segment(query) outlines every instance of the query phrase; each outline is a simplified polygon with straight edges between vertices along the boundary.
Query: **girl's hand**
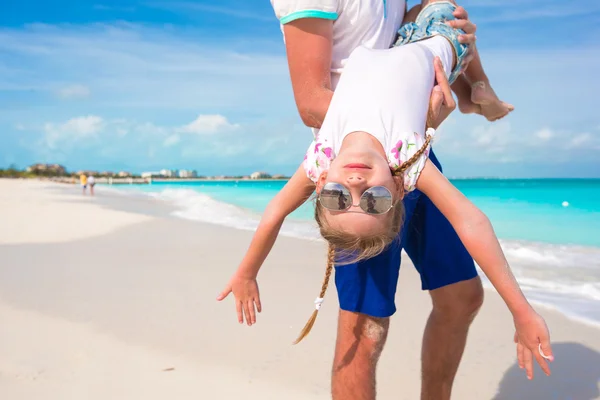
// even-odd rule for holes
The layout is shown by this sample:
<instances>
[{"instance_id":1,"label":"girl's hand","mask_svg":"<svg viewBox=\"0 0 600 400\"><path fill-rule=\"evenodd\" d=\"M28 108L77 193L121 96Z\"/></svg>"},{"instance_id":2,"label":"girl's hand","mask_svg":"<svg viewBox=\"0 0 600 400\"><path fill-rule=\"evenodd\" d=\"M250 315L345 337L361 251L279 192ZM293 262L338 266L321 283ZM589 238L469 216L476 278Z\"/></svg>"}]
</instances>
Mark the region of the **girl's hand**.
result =
<instances>
[{"instance_id":1,"label":"girl's hand","mask_svg":"<svg viewBox=\"0 0 600 400\"><path fill-rule=\"evenodd\" d=\"M430 101L430 114L428 121L432 128L437 129L442 122L456 109L456 103L452 95L452 91L444 70L440 59L437 56L434 60L434 65L436 81L436 85L433 89Z\"/></svg>"},{"instance_id":2,"label":"girl's hand","mask_svg":"<svg viewBox=\"0 0 600 400\"><path fill-rule=\"evenodd\" d=\"M517 345L517 349L518 363L520 368L525 369L528 379L533 379L533 359L535 358L548 377L551 373L548 365L547 360L551 362L554 360L550 343L549 331L543 318L532 309L523 315L518 315L514 317L514 321L516 329L514 340Z\"/></svg>"},{"instance_id":3,"label":"girl's hand","mask_svg":"<svg viewBox=\"0 0 600 400\"><path fill-rule=\"evenodd\" d=\"M236 272L231 279L223 291L218 295L217 300L221 301L227 297L232 291L234 295L237 315L239 324L243 324L245 319L249 327L250 326L256 323L256 310L260 313L262 309L260 299L259 290L256 278L250 278L238 272Z\"/></svg>"}]
</instances>

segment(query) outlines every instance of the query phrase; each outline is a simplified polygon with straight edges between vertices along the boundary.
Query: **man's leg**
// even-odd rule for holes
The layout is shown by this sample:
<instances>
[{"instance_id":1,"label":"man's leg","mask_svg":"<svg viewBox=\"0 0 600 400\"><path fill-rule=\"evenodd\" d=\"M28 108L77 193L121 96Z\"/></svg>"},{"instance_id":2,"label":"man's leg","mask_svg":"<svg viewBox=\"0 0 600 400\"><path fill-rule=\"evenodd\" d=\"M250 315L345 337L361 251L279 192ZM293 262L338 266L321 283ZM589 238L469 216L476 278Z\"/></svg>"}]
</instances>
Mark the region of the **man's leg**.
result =
<instances>
[{"instance_id":1,"label":"man's leg","mask_svg":"<svg viewBox=\"0 0 600 400\"><path fill-rule=\"evenodd\" d=\"M370 259L336 267L335 274L335 281L340 307L336 347L332 373L332 399L337 400L374 400L376 395L375 376L377 363L387 337L390 316L397 310L394 303L399 273L401 248L398 243L394 243L382 253Z\"/></svg>"},{"instance_id":2,"label":"man's leg","mask_svg":"<svg viewBox=\"0 0 600 400\"><path fill-rule=\"evenodd\" d=\"M338 328L336 346L332 374L332 400L374 400L376 396L376 367L387 337L389 326L389 318L378 318L348 311L340 310L338 321Z\"/></svg>"},{"instance_id":3,"label":"man's leg","mask_svg":"<svg viewBox=\"0 0 600 400\"><path fill-rule=\"evenodd\" d=\"M465 348L468 330L483 301L483 290L480 278L476 277L469 280L460 282L437 289L430 292L432 298L433 308L428 320L424 333L422 349L422 381L421 400L449 400L455 376Z\"/></svg>"}]
</instances>

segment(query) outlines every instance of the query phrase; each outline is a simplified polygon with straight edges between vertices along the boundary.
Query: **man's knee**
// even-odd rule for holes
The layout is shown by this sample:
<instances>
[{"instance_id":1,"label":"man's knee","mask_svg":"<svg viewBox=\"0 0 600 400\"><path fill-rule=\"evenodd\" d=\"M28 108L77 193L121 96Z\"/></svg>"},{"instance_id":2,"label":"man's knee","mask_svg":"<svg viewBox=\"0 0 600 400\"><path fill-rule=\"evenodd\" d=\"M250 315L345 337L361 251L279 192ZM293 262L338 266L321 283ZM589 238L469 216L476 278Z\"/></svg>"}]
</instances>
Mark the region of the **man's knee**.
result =
<instances>
[{"instance_id":1,"label":"man's knee","mask_svg":"<svg viewBox=\"0 0 600 400\"><path fill-rule=\"evenodd\" d=\"M371 317L366 315L344 311L340 311L337 342L336 349L336 358L340 364L348 364L358 357L378 358L386 341L389 329L389 318L381 318Z\"/></svg>"},{"instance_id":2,"label":"man's knee","mask_svg":"<svg viewBox=\"0 0 600 400\"><path fill-rule=\"evenodd\" d=\"M467 321L472 321L483 304L484 296L484 291L479 277L467 280L431 291L431 295L433 304L433 312L440 317L446 319L458 322Z\"/></svg>"}]
</instances>

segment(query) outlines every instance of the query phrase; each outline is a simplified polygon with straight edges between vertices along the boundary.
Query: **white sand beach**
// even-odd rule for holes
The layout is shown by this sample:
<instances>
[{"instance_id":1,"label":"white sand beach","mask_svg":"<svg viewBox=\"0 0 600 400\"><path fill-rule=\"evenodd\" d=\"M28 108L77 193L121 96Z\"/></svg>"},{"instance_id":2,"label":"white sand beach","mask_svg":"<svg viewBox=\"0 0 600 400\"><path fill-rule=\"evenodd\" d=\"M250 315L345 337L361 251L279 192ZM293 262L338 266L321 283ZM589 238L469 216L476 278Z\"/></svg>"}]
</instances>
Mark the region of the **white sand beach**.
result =
<instances>
[{"instance_id":1,"label":"white sand beach","mask_svg":"<svg viewBox=\"0 0 600 400\"><path fill-rule=\"evenodd\" d=\"M218 399L327 399L338 306L334 288L329 291L312 334L298 346L291 344L312 311L312 302L318 292L325 265L325 245L319 242L280 237L259 277L263 309L254 327L238 325L231 297L219 304L214 299L238 265L253 233L169 217L169 206L154 200L108 194L98 185L95 198L81 195L79 186L20 180L0 180L0 398L9 400ZM538 307L550 327L556 360L552 365L553 375L547 378L537 367L535 379L529 382L516 363L511 316L496 292L487 291L484 305L471 330L465 355L457 376L453 398L473 400L557 399L586 400L600 399L600 330ZM379 366L379 399L419 399L420 341L430 306L428 294L421 291L419 278L407 259L402 267L397 298L398 312L392 319L390 335Z\"/></svg>"}]
</instances>

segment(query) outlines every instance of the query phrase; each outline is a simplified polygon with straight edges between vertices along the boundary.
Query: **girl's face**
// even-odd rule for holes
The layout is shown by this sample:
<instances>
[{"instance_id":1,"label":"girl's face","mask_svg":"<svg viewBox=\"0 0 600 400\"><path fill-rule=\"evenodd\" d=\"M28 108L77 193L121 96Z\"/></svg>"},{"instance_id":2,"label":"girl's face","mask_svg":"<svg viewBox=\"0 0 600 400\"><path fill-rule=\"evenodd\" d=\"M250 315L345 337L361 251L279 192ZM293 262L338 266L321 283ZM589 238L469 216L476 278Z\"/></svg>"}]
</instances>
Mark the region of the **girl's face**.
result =
<instances>
[{"instance_id":1,"label":"girl's face","mask_svg":"<svg viewBox=\"0 0 600 400\"><path fill-rule=\"evenodd\" d=\"M389 219L393 213L392 209L387 214L375 215L365 213L357 204L366 189L376 186L384 186L392 193L394 202L399 201L400 179L392 175L384 150L368 144L370 142L364 142L356 145L343 148L332 162L328 171L322 173L317 183L317 193L320 193L326 183L333 182L341 184L349 189L352 196L352 205L347 211L339 211L325 210L327 222L333 229L340 230L359 236L365 236L381 234L389 230Z\"/></svg>"}]
</instances>

